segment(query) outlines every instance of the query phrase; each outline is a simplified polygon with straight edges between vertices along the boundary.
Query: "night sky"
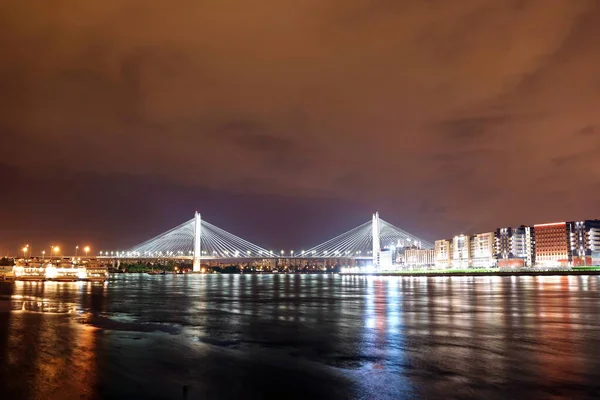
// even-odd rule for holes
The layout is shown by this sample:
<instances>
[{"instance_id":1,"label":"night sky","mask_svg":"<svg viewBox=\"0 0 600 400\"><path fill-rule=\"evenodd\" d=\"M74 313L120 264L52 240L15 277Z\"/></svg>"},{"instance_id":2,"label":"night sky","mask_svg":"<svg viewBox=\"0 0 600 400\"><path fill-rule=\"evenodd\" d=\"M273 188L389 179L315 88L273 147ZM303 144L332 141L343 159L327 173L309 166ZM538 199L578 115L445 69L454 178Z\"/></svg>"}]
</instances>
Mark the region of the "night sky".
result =
<instances>
[{"instance_id":1,"label":"night sky","mask_svg":"<svg viewBox=\"0 0 600 400\"><path fill-rule=\"evenodd\" d=\"M198 209L208 221L269 249L298 249L311 246L366 221L376 209L384 219L428 240L495 229L499 226L600 217L600 1L575 0L265 0L257 2L234 0L205 1L109 0L21 0L2 3L0 17L0 252L13 252L27 242L35 249L90 244L95 249L124 249L193 217Z\"/></svg>"}]
</instances>

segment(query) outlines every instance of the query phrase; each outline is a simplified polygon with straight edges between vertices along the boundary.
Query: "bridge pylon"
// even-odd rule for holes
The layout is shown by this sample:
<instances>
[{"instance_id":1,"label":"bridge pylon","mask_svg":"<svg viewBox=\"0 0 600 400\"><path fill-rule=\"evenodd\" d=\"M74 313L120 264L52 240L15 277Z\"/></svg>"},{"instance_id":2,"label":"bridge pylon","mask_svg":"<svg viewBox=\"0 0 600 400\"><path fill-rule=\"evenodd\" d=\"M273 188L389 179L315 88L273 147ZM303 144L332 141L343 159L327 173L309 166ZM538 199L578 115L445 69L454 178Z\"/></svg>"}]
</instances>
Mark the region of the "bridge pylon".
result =
<instances>
[{"instance_id":1,"label":"bridge pylon","mask_svg":"<svg viewBox=\"0 0 600 400\"><path fill-rule=\"evenodd\" d=\"M374 215L373 213L372 222L372 263L373 267L379 267L380 265L381 252L380 231L380 221L378 211Z\"/></svg>"},{"instance_id":2,"label":"bridge pylon","mask_svg":"<svg viewBox=\"0 0 600 400\"><path fill-rule=\"evenodd\" d=\"M201 230L202 221L200 213L196 212L194 222L194 237L193 260L193 272L200 272L201 266L201 240L202 228Z\"/></svg>"}]
</instances>

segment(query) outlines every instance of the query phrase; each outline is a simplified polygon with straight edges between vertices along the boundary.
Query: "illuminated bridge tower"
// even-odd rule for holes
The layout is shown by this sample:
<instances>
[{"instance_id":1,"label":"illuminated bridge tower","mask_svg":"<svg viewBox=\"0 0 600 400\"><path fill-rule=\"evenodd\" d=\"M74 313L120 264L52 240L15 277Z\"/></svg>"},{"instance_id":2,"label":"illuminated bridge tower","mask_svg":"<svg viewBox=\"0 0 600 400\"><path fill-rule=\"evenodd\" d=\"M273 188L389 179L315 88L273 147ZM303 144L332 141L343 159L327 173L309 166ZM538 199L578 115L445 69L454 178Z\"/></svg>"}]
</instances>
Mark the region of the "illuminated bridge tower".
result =
<instances>
[{"instance_id":1,"label":"illuminated bridge tower","mask_svg":"<svg viewBox=\"0 0 600 400\"><path fill-rule=\"evenodd\" d=\"M374 267L376 268L380 266L381 256L380 231L380 224L379 215L377 211L373 216L372 221L372 257L373 261L372 262Z\"/></svg>"},{"instance_id":2,"label":"illuminated bridge tower","mask_svg":"<svg viewBox=\"0 0 600 400\"><path fill-rule=\"evenodd\" d=\"M194 222L194 237L193 260L193 272L199 272L201 267L201 234L202 232L201 227L202 221L200 213L196 212Z\"/></svg>"}]
</instances>

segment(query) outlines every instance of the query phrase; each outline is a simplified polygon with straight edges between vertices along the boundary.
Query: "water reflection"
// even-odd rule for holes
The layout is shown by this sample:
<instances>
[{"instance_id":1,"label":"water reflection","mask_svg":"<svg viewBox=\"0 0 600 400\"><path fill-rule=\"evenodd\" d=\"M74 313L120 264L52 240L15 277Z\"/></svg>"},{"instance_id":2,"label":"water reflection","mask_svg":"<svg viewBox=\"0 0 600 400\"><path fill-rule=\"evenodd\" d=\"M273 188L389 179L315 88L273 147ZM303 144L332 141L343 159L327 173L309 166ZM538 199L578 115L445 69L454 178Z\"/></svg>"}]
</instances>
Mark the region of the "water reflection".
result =
<instances>
[{"instance_id":1,"label":"water reflection","mask_svg":"<svg viewBox=\"0 0 600 400\"><path fill-rule=\"evenodd\" d=\"M10 307L4 307L4 312L0 311L0 344L2 376L0 380L3 398L61 399L68 398L88 398L94 396L97 379L97 368L96 357L99 351L96 345L95 328L74 322L72 318L79 312L102 312L102 302L90 301L89 299L105 299L103 286L97 287L87 283L74 284L55 283L17 282L0 286L0 299Z\"/></svg>"},{"instance_id":2,"label":"water reflection","mask_svg":"<svg viewBox=\"0 0 600 400\"><path fill-rule=\"evenodd\" d=\"M531 277L454 277L422 278L271 275L152 276L142 275L121 275L107 284L20 282L0 285L0 381L3 398L181 398L183 385L189 387L189 398L317 398L338 399L389 398L593 398L600 389L600 315L599 276Z\"/></svg>"}]
</instances>

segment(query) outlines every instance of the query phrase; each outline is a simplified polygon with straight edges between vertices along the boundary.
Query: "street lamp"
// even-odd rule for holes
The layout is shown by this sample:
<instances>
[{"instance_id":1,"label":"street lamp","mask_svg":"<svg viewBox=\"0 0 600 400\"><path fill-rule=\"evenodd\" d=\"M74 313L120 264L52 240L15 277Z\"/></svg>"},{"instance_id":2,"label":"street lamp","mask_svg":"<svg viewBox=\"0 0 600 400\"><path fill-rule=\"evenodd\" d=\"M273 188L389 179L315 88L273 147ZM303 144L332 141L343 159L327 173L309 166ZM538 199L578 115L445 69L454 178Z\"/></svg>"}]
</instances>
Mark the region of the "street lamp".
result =
<instances>
[{"instance_id":1,"label":"street lamp","mask_svg":"<svg viewBox=\"0 0 600 400\"><path fill-rule=\"evenodd\" d=\"M27 258L26 254L27 254L28 249L29 251L29 245L26 245L26 246L22 248L22 250L24 254L24 258Z\"/></svg>"},{"instance_id":2,"label":"street lamp","mask_svg":"<svg viewBox=\"0 0 600 400\"><path fill-rule=\"evenodd\" d=\"M44 260L45 254L45 250L43 250L42 253L42 260Z\"/></svg>"},{"instance_id":3,"label":"street lamp","mask_svg":"<svg viewBox=\"0 0 600 400\"><path fill-rule=\"evenodd\" d=\"M88 246L87 245L84 249L86 256L87 257L90 250L90 247Z\"/></svg>"},{"instance_id":4,"label":"street lamp","mask_svg":"<svg viewBox=\"0 0 600 400\"><path fill-rule=\"evenodd\" d=\"M53 249L52 249L55 254L55 256L58 256L59 250L60 252L60 247L58 246L54 246Z\"/></svg>"},{"instance_id":5,"label":"street lamp","mask_svg":"<svg viewBox=\"0 0 600 400\"><path fill-rule=\"evenodd\" d=\"M77 257L78 253L79 246L76 246L75 249L75 257Z\"/></svg>"}]
</instances>

